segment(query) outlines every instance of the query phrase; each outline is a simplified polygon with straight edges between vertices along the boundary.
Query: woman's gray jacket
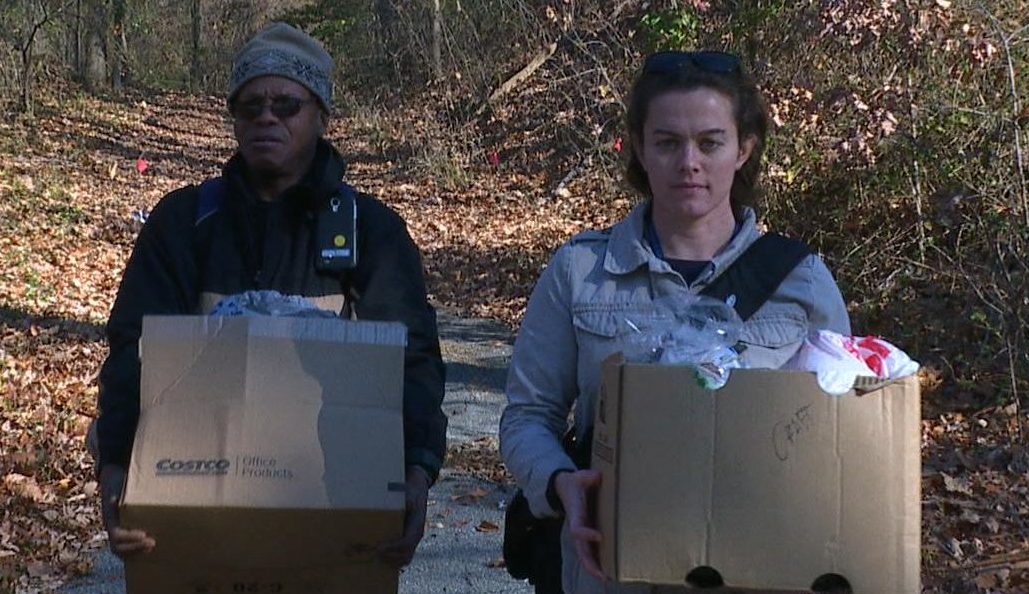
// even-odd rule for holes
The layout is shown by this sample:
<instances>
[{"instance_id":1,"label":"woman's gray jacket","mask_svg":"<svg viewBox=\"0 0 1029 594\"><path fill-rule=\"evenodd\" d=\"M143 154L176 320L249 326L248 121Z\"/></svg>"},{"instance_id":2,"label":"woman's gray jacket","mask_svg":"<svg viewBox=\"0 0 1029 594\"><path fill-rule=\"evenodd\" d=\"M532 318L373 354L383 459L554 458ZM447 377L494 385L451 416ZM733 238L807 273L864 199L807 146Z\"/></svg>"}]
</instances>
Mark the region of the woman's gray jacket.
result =
<instances>
[{"instance_id":1,"label":"woman's gray jacket","mask_svg":"<svg viewBox=\"0 0 1029 594\"><path fill-rule=\"evenodd\" d=\"M516 342L506 388L508 402L500 424L501 455L524 492L534 515L541 517L558 515L546 497L547 484L555 470L576 468L560 444L573 408L578 437L582 439L592 422L602 360L622 348L631 329L625 320L645 317L655 299L699 293L730 265L761 235L753 212L747 209L733 238L715 256L706 270L690 285L663 260L656 256L643 236L649 204L638 205L625 219L607 230L582 232L558 249L538 281L529 302ZM850 335L850 325L843 298L828 268L814 253L797 265L763 306L743 326L742 341L748 345L741 358L748 367L779 367L794 354L810 331L821 328ZM649 591L603 587L581 570L565 537L563 575L566 593Z\"/></svg>"}]
</instances>

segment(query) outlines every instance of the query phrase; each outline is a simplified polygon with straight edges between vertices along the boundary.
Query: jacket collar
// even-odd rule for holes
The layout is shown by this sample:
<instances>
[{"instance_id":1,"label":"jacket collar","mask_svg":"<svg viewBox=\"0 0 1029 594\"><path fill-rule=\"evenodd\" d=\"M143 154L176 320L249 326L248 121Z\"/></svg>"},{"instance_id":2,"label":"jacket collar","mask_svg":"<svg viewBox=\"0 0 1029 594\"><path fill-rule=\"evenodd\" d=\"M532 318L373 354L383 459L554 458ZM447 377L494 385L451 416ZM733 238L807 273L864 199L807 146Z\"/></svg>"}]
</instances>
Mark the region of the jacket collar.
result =
<instances>
[{"instance_id":1,"label":"jacket collar","mask_svg":"<svg viewBox=\"0 0 1029 594\"><path fill-rule=\"evenodd\" d=\"M612 227L604 260L604 268L606 272L617 275L631 273L645 265L653 272L667 272L671 270L667 263L657 257L649 244L644 238L644 231L651 202L647 200L634 207L627 217ZM756 213L750 208L744 208L743 215L739 228L730 241L718 251L712 261L714 268L713 274L708 277L708 282L716 277L734 261L760 234L756 224Z\"/></svg>"},{"instance_id":2,"label":"jacket collar","mask_svg":"<svg viewBox=\"0 0 1029 594\"><path fill-rule=\"evenodd\" d=\"M652 263L651 269L658 260L648 244L643 240L647 214L650 208L650 201L646 200L636 205L630 212L628 216L613 226L611 232L604 261L604 270L612 274L628 274L648 263Z\"/></svg>"}]
</instances>

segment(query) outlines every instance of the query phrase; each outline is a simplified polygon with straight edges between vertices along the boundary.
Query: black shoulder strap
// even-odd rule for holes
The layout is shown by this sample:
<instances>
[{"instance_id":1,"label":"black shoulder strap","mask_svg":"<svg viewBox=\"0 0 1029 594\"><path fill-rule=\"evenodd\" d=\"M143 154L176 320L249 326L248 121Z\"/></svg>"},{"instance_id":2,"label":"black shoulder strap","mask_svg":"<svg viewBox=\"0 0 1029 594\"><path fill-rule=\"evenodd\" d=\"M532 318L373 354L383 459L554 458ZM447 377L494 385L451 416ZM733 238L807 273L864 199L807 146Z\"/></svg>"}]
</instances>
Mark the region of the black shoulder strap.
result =
<instances>
[{"instance_id":1,"label":"black shoulder strap","mask_svg":"<svg viewBox=\"0 0 1029 594\"><path fill-rule=\"evenodd\" d=\"M339 271L339 275L342 292L344 296L344 304L340 316L348 319L355 317L355 303L358 297L353 285L353 269L344 269ZM352 207L354 215L353 228L354 250L359 246L357 222L359 215L357 201L357 193L352 186L341 180L338 191ZM354 267L359 259L360 255L355 252Z\"/></svg>"},{"instance_id":2,"label":"black shoulder strap","mask_svg":"<svg viewBox=\"0 0 1029 594\"><path fill-rule=\"evenodd\" d=\"M772 232L763 235L751 245L717 278L700 293L704 295L714 297L732 305L743 320L749 319L771 296L783 281L798 264L812 252L807 245L800 241L787 238Z\"/></svg>"},{"instance_id":3,"label":"black shoulder strap","mask_svg":"<svg viewBox=\"0 0 1029 594\"><path fill-rule=\"evenodd\" d=\"M225 180L220 176L204 180L197 188L197 192L193 226L193 256L198 276L198 291L202 292L206 275L205 271L213 240L214 228L210 225L200 225L203 221L220 209L224 201L225 189ZM200 292L195 296L196 308L200 308Z\"/></svg>"}]
</instances>

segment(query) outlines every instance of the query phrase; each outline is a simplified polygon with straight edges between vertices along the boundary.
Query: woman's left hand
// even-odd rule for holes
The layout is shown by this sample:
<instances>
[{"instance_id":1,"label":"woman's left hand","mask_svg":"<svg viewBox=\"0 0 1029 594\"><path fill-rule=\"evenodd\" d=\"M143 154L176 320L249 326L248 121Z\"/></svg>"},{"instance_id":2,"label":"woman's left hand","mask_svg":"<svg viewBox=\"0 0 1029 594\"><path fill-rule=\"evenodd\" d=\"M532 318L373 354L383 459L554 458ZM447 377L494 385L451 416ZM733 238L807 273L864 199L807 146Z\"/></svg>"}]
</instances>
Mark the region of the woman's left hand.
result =
<instances>
[{"instance_id":1,"label":"woman's left hand","mask_svg":"<svg viewBox=\"0 0 1029 594\"><path fill-rule=\"evenodd\" d=\"M601 480L601 472L596 470L579 470L572 472L562 472L555 477L554 487L564 507L567 524L579 559L585 569L598 580L605 580L597 555L597 549L603 535L596 529L596 522L592 512L596 507L590 504L595 499Z\"/></svg>"}]
</instances>

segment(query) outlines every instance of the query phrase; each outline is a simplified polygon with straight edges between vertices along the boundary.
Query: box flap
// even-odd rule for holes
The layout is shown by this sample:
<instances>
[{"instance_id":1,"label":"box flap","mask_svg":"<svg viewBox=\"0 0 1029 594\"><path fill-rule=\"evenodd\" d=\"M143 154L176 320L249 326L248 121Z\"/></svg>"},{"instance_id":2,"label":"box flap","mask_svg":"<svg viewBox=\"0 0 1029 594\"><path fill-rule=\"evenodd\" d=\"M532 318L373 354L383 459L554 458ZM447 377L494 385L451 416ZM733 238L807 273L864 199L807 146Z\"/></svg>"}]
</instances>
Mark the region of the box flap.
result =
<instances>
[{"instance_id":1,"label":"box flap","mask_svg":"<svg viewBox=\"0 0 1029 594\"><path fill-rule=\"evenodd\" d=\"M286 400L292 402L314 396L312 402L342 402L349 406L396 408L402 399L402 376L368 373L402 363L407 330L401 323L353 321L338 319L271 317L145 316L140 351L142 360L141 393L143 411L169 398L178 402L243 398L250 400Z\"/></svg>"},{"instance_id":2,"label":"box flap","mask_svg":"<svg viewBox=\"0 0 1029 594\"><path fill-rule=\"evenodd\" d=\"M178 316L144 318L141 413L124 500L125 505L326 508L403 510L403 371L405 330L402 324L310 318L241 317L221 318Z\"/></svg>"}]
</instances>

